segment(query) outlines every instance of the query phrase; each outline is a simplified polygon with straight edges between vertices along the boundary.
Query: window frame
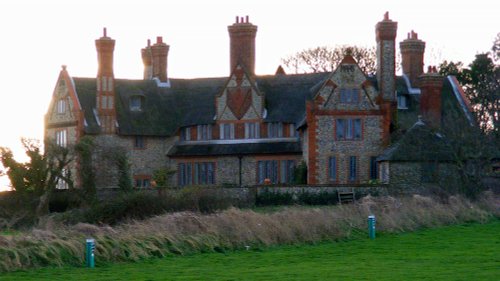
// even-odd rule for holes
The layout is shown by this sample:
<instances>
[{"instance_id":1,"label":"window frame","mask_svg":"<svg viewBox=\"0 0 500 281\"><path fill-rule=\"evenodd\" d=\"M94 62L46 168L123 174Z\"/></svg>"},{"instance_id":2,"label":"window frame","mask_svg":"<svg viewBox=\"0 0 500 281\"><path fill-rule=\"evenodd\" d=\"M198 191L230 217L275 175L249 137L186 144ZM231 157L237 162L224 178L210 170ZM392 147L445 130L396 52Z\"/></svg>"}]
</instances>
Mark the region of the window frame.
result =
<instances>
[{"instance_id":1,"label":"window frame","mask_svg":"<svg viewBox=\"0 0 500 281\"><path fill-rule=\"evenodd\" d=\"M136 135L135 137L134 135L134 141L133 146L134 144L134 149L139 150L146 149L146 138L144 136L140 135Z\"/></svg>"},{"instance_id":2,"label":"window frame","mask_svg":"<svg viewBox=\"0 0 500 281\"><path fill-rule=\"evenodd\" d=\"M360 93L359 88L341 88L340 91L340 103L345 104L358 104L360 101Z\"/></svg>"},{"instance_id":3,"label":"window frame","mask_svg":"<svg viewBox=\"0 0 500 281\"><path fill-rule=\"evenodd\" d=\"M363 140L363 118L335 118L335 140L342 141L358 141Z\"/></svg>"},{"instance_id":4,"label":"window frame","mask_svg":"<svg viewBox=\"0 0 500 281\"><path fill-rule=\"evenodd\" d=\"M140 95L134 95L129 97L129 110L132 111L136 112L144 110L143 109L144 97ZM135 103L138 101L138 104Z\"/></svg>"},{"instance_id":5,"label":"window frame","mask_svg":"<svg viewBox=\"0 0 500 281\"><path fill-rule=\"evenodd\" d=\"M356 182L358 179L358 169L359 171L358 162L358 157L356 156L349 156L348 177L348 181L351 182Z\"/></svg>"},{"instance_id":6,"label":"window frame","mask_svg":"<svg viewBox=\"0 0 500 281\"><path fill-rule=\"evenodd\" d=\"M338 182L338 166L337 157L335 156L330 156L328 159L328 172L327 170L328 178L329 182Z\"/></svg>"},{"instance_id":7,"label":"window frame","mask_svg":"<svg viewBox=\"0 0 500 281\"><path fill-rule=\"evenodd\" d=\"M57 101L56 110L57 114L62 114L66 113L67 101L65 98L61 98Z\"/></svg>"}]
</instances>

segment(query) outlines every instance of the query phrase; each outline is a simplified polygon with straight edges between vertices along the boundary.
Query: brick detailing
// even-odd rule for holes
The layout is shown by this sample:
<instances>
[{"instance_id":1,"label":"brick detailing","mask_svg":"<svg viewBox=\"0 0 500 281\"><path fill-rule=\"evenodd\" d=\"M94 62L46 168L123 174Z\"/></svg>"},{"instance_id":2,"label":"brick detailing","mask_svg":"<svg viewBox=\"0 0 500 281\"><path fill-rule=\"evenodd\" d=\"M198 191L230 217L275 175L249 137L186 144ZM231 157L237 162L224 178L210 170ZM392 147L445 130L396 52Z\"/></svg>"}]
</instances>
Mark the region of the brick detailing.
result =
<instances>
[{"instance_id":1,"label":"brick detailing","mask_svg":"<svg viewBox=\"0 0 500 281\"><path fill-rule=\"evenodd\" d=\"M230 36L230 71L233 71L238 64L242 64L252 77L255 73L255 39L258 27L249 22L248 15L246 18L242 18L236 17L236 22L228 27L228 31Z\"/></svg>"},{"instance_id":2,"label":"brick detailing","mask_svg":"<svg viewBox=\"0 0 500 281\"><path fill-rule=\"evenodd\" d=\"M425 46L425 42L419 39L418 38L418 34L412 30L404 41L400 42L400 49L402 57L402 63L403 73L407 75L411 82L412 86L416 85L418 78L423 72L424 58Z\"/></svg>"},{"instance_id":3,"label":"brick detailing","mask_svg":"<svg viewBox=\"0 0 500 281\"><path fill-rule=\"evenodd\" d=\"M395 91L395 40L397 32L397 22L390 20L389 17L388 12L386 12L383 20L377 23L376 28L377 54L377 78L379 85L379 90L383 99L392 101L396 100Z\"/></svg>"},{"instance_id":4,"label":"brick detailing","mask_svg":"<svg viewBox=\"0 0 500 281\"><path fill-rule=\"evenodd\" d=\"M430 126L435 127L440 127L441 123L441 119L442 103L441 93L443 85L443 77L437 73L436 67L429 66L428 72L420 76L419 81L419 85L421 90L420 107L420 112L423 117L424 121L427 121Z\"/></svg>"},{"instance_id":5,"label":"brick detailing","mask_svg":"<svg viewBox=\"0 0 500 281\"><path fill-rule=\"evenodd\" d=\"M158 36L157 41L151 48L152 62L152 76L158 78L162 82L168 82L167 67L167 61L169 49L169 45L163 43L162 37Z\"/></svg>"},{"instance_id":6,"label":"brick detailing","mask_svg":"<svg viewBox=\"0 0 500 281\"><path fill-rule=\"evenodd\" d=\"M153 78L153 60L151 48L151 42L149 38L147 41L147 46L141 50L141 56L143 61L144 67L144 80L149 80Z\"/></svg>"},{"instance_id":7,"label":"brick detailing","mask_svg":"<svg viewBox=\"0 0 500 281\"><path fill-rule=\"evenodd\" d=\"M308 101L306 104L306 120L308 127L308 150L309 148L308 157L309 157L308 162L308 177L307 184L317 184L317 171L318 167L317 158L317 147L316 132L317 128L316 124L315 111L314 113L315 108L314 103Z\"/></svg>"},{"instance_id":8,"label":"brick detailing","mask_svg":"<svg viewBox=\"0 0 500 281\"><path fill-rule=\"evenodd\" d=\"M98 73L96 81L97 85L96 103L101 127L101 133L108 134L114 134L115 132L116 117L114 83L113 60L113 54L115 42L116 41L107 36L106 27L103 31L103 36L95 41L98 57Z\"/></svg>"}]
</instances>

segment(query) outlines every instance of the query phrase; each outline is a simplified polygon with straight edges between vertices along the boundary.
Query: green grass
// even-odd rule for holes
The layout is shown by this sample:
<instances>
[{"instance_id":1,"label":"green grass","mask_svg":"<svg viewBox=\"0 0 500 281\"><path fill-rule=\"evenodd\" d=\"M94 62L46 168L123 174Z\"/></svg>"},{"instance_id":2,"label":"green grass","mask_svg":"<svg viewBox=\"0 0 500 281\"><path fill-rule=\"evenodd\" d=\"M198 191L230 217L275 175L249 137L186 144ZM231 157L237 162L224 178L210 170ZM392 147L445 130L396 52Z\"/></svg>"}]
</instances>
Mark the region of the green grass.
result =
<instances>
[{"instance_id":1,"label":"green grass","mask_svg":"<svg viewBox=\"0 0 500 281\"><path fill-rule=\"evenodd\" d=\"M382 234L373 241L363 238L340 242L327 242L314 245L286 246L256 250L232 252L224 254L213 253L155 259L134 263L123 263L100 266L94 269L78 268L51 268L22 272L17 272L0 275L0 280L149 280L288 280L448 280L497 280L500 275L500 219L486 224L471 224L437 228L402 234Z\"/></svg>"}]
</instances>

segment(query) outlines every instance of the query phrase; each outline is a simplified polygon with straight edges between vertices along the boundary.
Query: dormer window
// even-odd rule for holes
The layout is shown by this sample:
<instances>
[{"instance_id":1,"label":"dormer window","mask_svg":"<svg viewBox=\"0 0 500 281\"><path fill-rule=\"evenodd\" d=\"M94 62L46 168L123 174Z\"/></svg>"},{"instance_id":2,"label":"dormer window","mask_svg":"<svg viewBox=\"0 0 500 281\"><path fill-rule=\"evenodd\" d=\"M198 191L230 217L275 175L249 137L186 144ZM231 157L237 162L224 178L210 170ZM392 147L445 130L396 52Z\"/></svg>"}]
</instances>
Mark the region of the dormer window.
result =
<instances>
[{"instance_id":1,"label":"dormer window","mask_svg":"<svg viewBox=\"0 0 500 281\"><path fill-rule=\"evenodd\" d=\"M59 99L57 102L57 113L60 114L64 114L66 111L66 100L64 99Z\"/></svg>"},{"instance_id":2,"label":"dormer window","mask_svg":"<svg viewBox=\"0 0 500 281\"><path fill-rule=\"evenodd\" d=\"M408 109L408 101L406 96L404 95L398 95L397 98L398 109Z\"/></svg>"},{"instance_id":3,"label":"dormer window","mask_svg":"<svg viewBox=\"0 0 500 281\"><path fill-rule=\"evenodd\" d=\"M143 104L144 98L141 96L131 96L129 102L129 107L131 111L141 111L143 108Z\"/></svg>"},{"instance_id":4,"label":"dormer window","mask_svg":"<svg viewBox=\"0 0 500 281\"><path fill-rule=\"evenodd\" d=\"M355 88L344 88L340 89L340 102L343 103L358 103L359 101L359 89Z\"/></svg>"}]
</instances>

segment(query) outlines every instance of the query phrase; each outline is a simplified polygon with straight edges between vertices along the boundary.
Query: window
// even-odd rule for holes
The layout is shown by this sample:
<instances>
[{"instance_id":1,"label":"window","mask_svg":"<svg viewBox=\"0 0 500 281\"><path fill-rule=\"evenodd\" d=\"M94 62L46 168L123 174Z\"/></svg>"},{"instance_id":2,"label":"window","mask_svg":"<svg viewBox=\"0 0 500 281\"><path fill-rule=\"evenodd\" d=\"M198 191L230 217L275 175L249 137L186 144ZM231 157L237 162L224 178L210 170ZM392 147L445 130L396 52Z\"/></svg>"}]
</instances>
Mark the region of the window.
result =
<instances>
[{"instance_id":1,"label":"window","mask_svg":"<svg viewBox=\"0 0 500 281\"><path fill-rule=\"evenodd\" d=\"M144 136L135 136L134 143L134 148L137 149L144 149L145 147L145 141Z\"/></svg>"},{"instance_id":2,"label":"window","mask_svg":"<svg viewBox=\"0 0 500 281\"><path fill-rule=\"evenodd\" d=\"M194 165L194 177L193 177L195 186L196 185L200 185L215 184L215 163L213 162L202 162L198 163L193 163Z\"/></svg>"},{"instance_id":3,"label":"window","mask_svg":"<svg viewBox=\"0 0 500 281\"><path fill-rule=\"evenodd\" d=\"M220 139L234 139L234 134L235 136L234 129L234 124L230 123L223 123L225 124L220 124Z\"/></svg>"},{"instance_id":4,"label":"window","mask_svg":"<svg viewBox=\"0 0 500 281\"><path fill-rule=\"evenodd\" d=\"M376 160L377 158L376 156L372 156L371 158L370 156L370 179L372 180L376 180L378 177L378 169Z\"/></svg>"},{"instance_id":5,"label":"window","mask_svg":"<svg viewBox=\"0 0 500 281\"><path fill-rule=\"evenodd\" d=\"M212 129L211 125L206 124L204 125L198 125L197 128L197 139L200 140L208 140L212 139Z\"/></svg>"},{"instance_id":6,"label":"window","mask_svg":"<svg viewBox=\"0 0 500 281\"><path fill-rule=\"evenodd\" d=\"M108 104L107 99L109 98L106 96L101 96L101 107L102 109L106 109Z\"/></svg>"},{"instance_id":7,"label":"window","mask_svg":"<svg viewBox=\"0 0 500 281\"><path fill-rule=\"evenodd\" d=\"M357 177L357 157L355 156L350 156L349 159L349 175L348 180L351 181L356 181Z\"/></svg>"},{"instance_id":8,"label":"window","mask_svg":"<svg viewBox=\"0 0 500 281\"><path fill-rule=\"evenodd\" d=\"M204 185L215 184L215 162L194 162L192 163L180 163L178 166L178 182L180 186L193 185Z\"/></svg>"},{"instance_id":9,"label":"window","mask_svg":"<svg viewBox=\"0 0 500 281\"><path fill-rule=\"evenodd\" d=\"M340 89L340 102L343 103L358 103L359 101L359 89L354 88L350 89L344 88L342 89Z\"/></svg>"},{"instance_id":10,"label":"window","mask_svg":"<svg viewBox=\"0 0 500 281\"><path fill-rule=\"evenodd\" d=\"M190 127L185 127L181 129L181 134L180 136L181 140L186 141L192 140L191 139L191 132Z\"/></svg>"},{"instance_id":11,"label":"window","mask_svg":"<svg viewBox=\"0 0 500 281\"><path fill-rule=\"evenodd\" d=\"M61 131L56 131L56 143L58 146L65 147L67 146L67 131L65 130L59 130Z\"/></svg>"},{"instance_id":12,"label":"window","mask_svg":"<svg viewBox=\"0 0 500 281\"><path fill-rule=\"evenodd\" d=\"M112 109L114 105L113 106L114 101L113 96L108 96L108 100L107 104L108 108L107 106L108 109Z\"/></svg>"},{"instance_id":13,"label":"window","mask_svg":"<svg viewBox=\"0 0 500 281\"><path fill-rule=\"evenodd\" d=\"M329 160L328 171L329 181L337 181L337 164L336 157L330 157Z\"/></svg>"},{"instance_id":14,"label":"window","mask_svg":"<svg viewBox=\"0 0 500 281\"><path fill-rule=\"evenodd\" d=\"M107 91L107 86L105 85L107 85L106 81L107 83L107 79L104 75L101 80L102 84L102 91Z\"/></svg>"},{"instance_id":15,"label":"window","mask_svg":"<svg viewBox=\"0 0 500 281\"><path fill-rule=\"evenodd\" d=\"M337 119L336 122L336 139L339 140L360 140L362 135L361 123L361 119Z\"/></svg>"},{"instance_id":16,"label":"window","mask_svg":"<svg viewBox=\"0 0 500 281\"><path fill-rule=\"evenodd\" d=\"M62 178L59 177L57 178L56 189L69 189L69 184ZM69 170L65 169L64 168L61 172L64 177L69 177Z\"/></svg>"},{"instance_id":17,"label":"window","mask_svg":"<svg viewBox=\"0 0 500 281\"><path fill-rule=\"evenodd\" d=\"M438 170L438 163L436 162L423 162L425 163L421 163L421 182L426 183L433 183L437 182Z\"/></svg>"},{"instance_id":18,"label":"window","mask_svg":"<svg viewBox=\"0 0 500 281\"><path fill-rule=\"evenodd\" d=\"M407 98L406 96L402 95L398 95L397 98L398 109L408 109Z\"/></svg>"},{"instance_id":19,"label":"window","mask_svg":"<svg viewBox=\"0 0 500 281\"><path fill-rule=\"evenodd\" d=\"M62 114L66 112L66 100L64 99L59 99L57 103L57 113Z\"/></svg>"},{"instance_id":20,"label":"window","mask_svg":"<svg viewBox=\"0 0 500 281\"><path fill-rule=\"evenodd\" d=\"M295 161L293 160L281 160L280 165L280 182L283 183L292 183L294 179Z\"/></svg>"},{"instance_id":21,"label":"window","mask_svg":"<svg viewBox=\"0 0 500 281\"><path fill-rule=\"evenodd\" d=\"M129 106L131 111L141 111L142 109L142 97L140 96L132 96L129 101Z\"/></svg>"},{"instance_id":22,"label":"window","mask_svg":"<svg viewBox=\"0 0 500 281\"><path fill-rule=\"evenodd\" d=\"M278 138L283 137L283 124L280 122L275 122L271 123L268 123L268 137L271 138Z\"/></svg>"},{"instance_id":23,"label":"window","mask_svg":"<svg viewBox=\"0 0 500 281\"><path fill-rule=\"evenodd\" d=\"M246 139L250 139L259 138L260 136L260 128L259 123L245 123L245 137Z\"/></svg>"},{"instance_id":24,"label":"window","mask_svg":"<svg viewBox=\"0 0 500 281\"><path fill-rule=\"evenodd\" d=\"M298 132L295 127L295 125L296 124L293 123L289 124L289 136L292 137L297 137L299 136Z\"/></svg>"},{"instance_id":25,"label":"window","mask_svg":"<svg viewBox=\"0 0 500 281\"><path fill-rule=\"evenodd\" d=\"M390 179L389 175L390 175L389 163L388 162L384 162L380 164L381 181L386 184L389 183L389 179Z\"/></svg>"},{"instance_id":26,"label":"window","mask_svg":"<svg viewBox=\"0 0 500 281\"><path fill-rule=\"evenodd\" d=\"M271 183L275 184L280 183L292 183L294 179L294 173L296 164L295 160L263 160L257 162L257 182L260 184L264 184L266 179L269 179Z\"/></svg>"},{"instance_id":27,"label":"window","mask_svg":"<svg viewBox=\"0 0 500 281\"><path fill-rule=\"evenodd\" d=\"M151 187L151 177L149 176L134 176L134 187L139 188L146 188Z\"/></svg>"},{"instance_id":28,"label":"window","mask_svg":"<svg viewBox=\"0 0 500 281\"><path fill-rule=\"evenodd\" d=\"M258 161L258 181L259 185L264 183L266 179L268 179L274 184L278 183L278 161L276 160L268 160L264 161Z\"/></svg>"}]
</instances>

